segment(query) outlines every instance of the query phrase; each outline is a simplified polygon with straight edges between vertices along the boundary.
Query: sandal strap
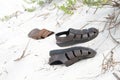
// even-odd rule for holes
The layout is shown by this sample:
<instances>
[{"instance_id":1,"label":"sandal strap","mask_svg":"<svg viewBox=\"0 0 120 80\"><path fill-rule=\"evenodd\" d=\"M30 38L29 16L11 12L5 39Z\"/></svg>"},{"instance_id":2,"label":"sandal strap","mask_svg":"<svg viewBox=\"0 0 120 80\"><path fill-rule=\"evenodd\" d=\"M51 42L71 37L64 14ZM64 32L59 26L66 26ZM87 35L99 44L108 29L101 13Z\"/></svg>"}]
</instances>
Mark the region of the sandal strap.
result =
<instances>
[{"instance_id":1,"label":"sandal strap","mask_svg":"<svg viewBox=\"0 0 120 80\"><path fill-rule=\"evenodd\" d=\"M63 32L57 33L56 35L56 39L58 43L61 42L65 42L73 40L73 36L74 38L75 34L71 33L69 31L65 31ZM60 37L63 35L65 35L65 37Z\"/></svg>"},{"instance_id":2,"label":"sandal strap","mask_svg":"<svg viewBox=\"0 0 120 80\"><path fill-rule=\"evenodd\" d=\"M31 38L36 39L43 39L53 34L55 33L46 29L38 30L40 29L34 29L27 35Z\"/></svg>"},{"instance_id":3,"label":"sandal strap","mask_svg":"<svg viewBox=\"0 0 120 80\"><path fill-rule=\"evenodd\" d=\"M70 28L68 31L61 32L56 34L56 37L57 43L61 42L65 42L69 41L74 40L84 39L85 37L85 39L88 38L88 34L87 36L88 31L89 30L85 29L83 31ZM65 35L65 37L60 37L63 35Z\"/></svg>"},{"instance_id":4,"label":"sandal strap","mask_svg":"<svg viewBox=\"0 0 120 80\"><path fill-rule=\"evenodd\" d=\"M45 29L43 29L38 33L41 34L41 38L43 38L43 39L53 34L53 32Z\"/></svg>"}]
</instances>

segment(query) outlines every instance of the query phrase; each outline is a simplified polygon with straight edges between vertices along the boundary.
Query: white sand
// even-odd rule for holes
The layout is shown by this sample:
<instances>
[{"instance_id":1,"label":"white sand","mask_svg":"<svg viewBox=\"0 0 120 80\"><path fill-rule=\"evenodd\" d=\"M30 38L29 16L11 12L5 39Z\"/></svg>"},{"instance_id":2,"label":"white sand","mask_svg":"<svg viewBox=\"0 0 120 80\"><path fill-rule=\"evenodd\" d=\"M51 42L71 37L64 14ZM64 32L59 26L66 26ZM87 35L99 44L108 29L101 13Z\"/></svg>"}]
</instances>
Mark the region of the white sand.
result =
<instances>
[{"instance_id":1,"label":"white sand","mask_svg":"<svg viewBox=\"0 0 120 80\"><path fill-rule=\"evenodd\" d=\"M68 30L70 28L80 29L81 28L90 21L98 20L99 21L106 21L105 17L112 12L113 9L109 8L102 8L98 10L97 11L95 15L94 13L95 9L91 8L86 14L86 12L89 8L85 6L81 7L80 7L76 10L74 15L71 16L67 15L63 16L63 12L57 9L49 10L53 8L54 7L50 5L46 6L42 9L31 13L25 12L23 12L22 4L26 5L21 1L19 0L0 0L0 17L11 14L12 13L16 11L22 11L23 13L16 18L12 18L7 22L0 22L0 80L116 80L116 78L111 73L120 69L118 64L115 68L115 70L107 72L97 77L96 76L100 74L101 74L101 66L103 58L103 54L105 55L116 45L112 39L108 36L108 31L106 30L98 35L98 37L91 41L81 44L73 45L73 47L76 46L82 46L89 47L96 50L97 51L97 55L93 58L85 60L80 61L68 67L67 67L63 65L54 66L50 66L48 63L49 59L49 52L50 50L59 49L63 49L60 47L56 45L55 35L53 35L43 40L35 40L31 39L25 55L29 55L19 61L13 61L18 58L22 55L22 54L29 40L28 36L27 36L30 31L35 28L39 28L40 29L45 28L53 31L56 33L64 30ZM93 27L97 28L100 32L104 27L104 23L96 22L95 23L91 23L85 27L83 28L88 28ZM119 52L119 47L114 50L115 54L115 58L117 61L120 60ZM119 37L119 27L117 30L116 36ZM56 25L58 21L60 25ZM62 48L67 48L68 47L64 47Z\"/></svg>"}]
</instances>

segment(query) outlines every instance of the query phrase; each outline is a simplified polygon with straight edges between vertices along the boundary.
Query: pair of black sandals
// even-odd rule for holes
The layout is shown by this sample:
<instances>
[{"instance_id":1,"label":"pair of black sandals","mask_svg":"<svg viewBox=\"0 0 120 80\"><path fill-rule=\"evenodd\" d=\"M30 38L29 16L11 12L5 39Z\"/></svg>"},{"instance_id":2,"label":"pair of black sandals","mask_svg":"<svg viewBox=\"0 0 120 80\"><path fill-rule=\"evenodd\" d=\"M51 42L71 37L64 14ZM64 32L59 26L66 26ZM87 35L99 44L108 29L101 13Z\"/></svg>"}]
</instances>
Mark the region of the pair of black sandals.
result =
<instances>
[{"instance_id":1,"label":"pair of black sandals","mask_svg":"<svg viewBox=\"0 0 120 80\"><path fill-rule=\"evenodd\" d=\"M95 51L92 49L84 47L73 47L65 49L54 50L50 51L50 56L51 56L49 60L49 64L52 65L66 64L65 65L65 66L69 66L80 60L94 57L96 55L96 51ZM91 40L95 38L95 36L96 38L99 32L96 28L92 28L80 30L70 28L68 31L66 31L60 32L56 34L56 44L61 47L63 47L73 45L79 43L83 43Z\"/></svg>"}]
</instances>

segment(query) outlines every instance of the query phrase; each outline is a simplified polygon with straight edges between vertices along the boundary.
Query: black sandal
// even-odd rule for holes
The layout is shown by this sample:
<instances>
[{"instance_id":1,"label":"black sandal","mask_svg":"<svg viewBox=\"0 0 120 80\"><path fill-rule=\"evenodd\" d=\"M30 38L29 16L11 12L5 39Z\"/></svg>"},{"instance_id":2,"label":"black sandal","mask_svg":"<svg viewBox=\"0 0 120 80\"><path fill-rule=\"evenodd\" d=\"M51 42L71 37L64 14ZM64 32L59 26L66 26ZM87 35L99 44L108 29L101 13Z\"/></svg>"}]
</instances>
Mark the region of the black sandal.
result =
<instances>
[{"instance_id":1,"label":"black sandal","mask_svg":"<svg viewBox=\"0 0 120 80\"><path fill-rule=\"evenodd\" d=\"M96 28L92 28L80 30L78 30L70 28L68 31L61 32L56 34L56 38L57 42L56 42L58 46L64 47L62 46L67 46L79 43L83 43L89 41L93 39L97 36L99 32ZM65 35L65 37L62 37L62 35Z\"/></svg>"},{"instance_id":2,"label":"black sandal","mask_svg":"<svg viewBox=\"0 0 120 80\"><path fill-rule=\"evenodd\" d=\"M51 56L49 60L49 64L52 65L65 64L67 66L69 66L78 61L82 59L91 58L95 56L96 54L97 53L93 50L89 48L81 47L73 47L71 48L58 50L54 50L50 51L50 56Z\"/></svg>"}]
</instances>

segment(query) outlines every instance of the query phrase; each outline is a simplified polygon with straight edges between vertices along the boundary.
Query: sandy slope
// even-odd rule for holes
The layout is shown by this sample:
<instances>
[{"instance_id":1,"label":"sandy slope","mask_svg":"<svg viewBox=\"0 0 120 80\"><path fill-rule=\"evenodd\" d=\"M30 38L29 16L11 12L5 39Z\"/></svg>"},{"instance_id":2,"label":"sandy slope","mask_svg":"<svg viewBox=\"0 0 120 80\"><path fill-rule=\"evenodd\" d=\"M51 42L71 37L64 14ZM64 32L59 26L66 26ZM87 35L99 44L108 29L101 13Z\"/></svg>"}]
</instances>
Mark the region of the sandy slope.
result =
<instances>
[{"instance_id":1,"label":"sandy slope","mask_svg":"<svg viewBox=\"0 0 120 80\"><path fill-rule=\"evenodd\" d=\"M98 37L95 39L87 43L74 45L75 46L84 46L89 47L96 50L97 54L94 58L80 61L72 65L73 66L65 67L64 65L56 66L52 66L48 65L49 55L49 51L51 50L58 49L62 49L56 45L55 35L53 35L43 40L35 40L31 39L25 55L29 55L19 61L13 61L22 55L23 51L25 48L29 39L27 35L32 29L37 28L41 29L44 28L54 31L56 33L70 28L74 28L79 29L90 21L98 20L103 21L107 19L103 18L113 11L109 8L102 8L97 11L95 15L94 13L95 9L90 9L87 14L86 12L89 8L85 6L81 7L80 7L76 10L74 15L70 16L67 15L63 16L63 12L62 12L57 9L50 10L53 6L49 5L40 10L38 10L32 13L25 12L20 15L16 18L12 18L10 21L6 22L0 22L0 80L116 80L112 74L112 71L106 73L97 77L96 76L101 73L101 66L103 58L103 54L107 55L106 54L116 45L109 36L107 38L108 32L106 29L103 33L100 33ZM9 2L2 1L0 0L0 4L4 7L0 7L0 16L1 16L13 13L13 12L18 10L23 11L22 6L23 2L19 0L10 0L12 1L7 0L5 0ZM94 27L100 30L100 31L104 28L104 23L98 23L94 22L96 23L91 23L84 28ZM116 50L115 48L115 57L117 61L118 59L119 61L120 57L116 55L120 52L118 47ZM120 70L118 66L120 65L116 66L116 69ZM117 70L112 70L115 71Z\"/></svg>"}]
</instances>

